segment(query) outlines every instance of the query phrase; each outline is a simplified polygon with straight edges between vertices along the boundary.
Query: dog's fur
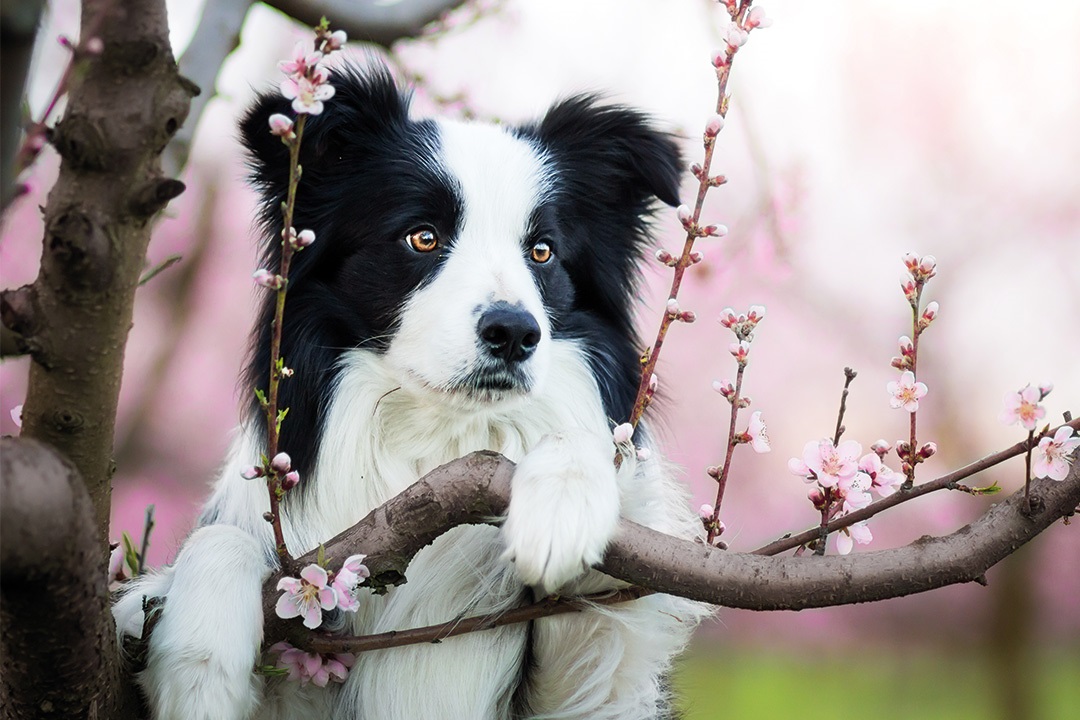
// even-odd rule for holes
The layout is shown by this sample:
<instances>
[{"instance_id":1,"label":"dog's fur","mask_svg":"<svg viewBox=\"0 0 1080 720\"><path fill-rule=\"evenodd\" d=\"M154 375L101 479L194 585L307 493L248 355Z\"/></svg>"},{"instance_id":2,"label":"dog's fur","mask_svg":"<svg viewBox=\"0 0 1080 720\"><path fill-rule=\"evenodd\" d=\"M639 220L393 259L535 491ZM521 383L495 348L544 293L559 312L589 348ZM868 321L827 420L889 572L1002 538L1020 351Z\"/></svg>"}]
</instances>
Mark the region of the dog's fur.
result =
<instances>
[{"instance_id":1,"label":"dog's fur","mask_svg":"<svg viewBox=\"0 0 1080 720\"><path fill-rule=\"evenodd\" d=\"M317 241L297 255L291 272L282 354L296 375L282 383L282 405L290 408L280 440L303 480L284 500L284 532L293 553L304 553L351 525L434 467L480 448L498 451L517 463L507 521L501 526L456 527L416 556L408 570L409 582L381 597L362 591L360 611L338 619L358 634L414 627L516 606L551 592L587 593L620 585L594 570L620 516L686 538L701 530L669 468L659 456L613 468L612 426L627 419L637 384L639 345L631 325L638 266L654 199L677 204L680 161L676 145L634 111L579 97L558 103L537 123L518 128L408 118L408 104L384 70L346 70L334 76L337 93L321 115L310 117L303 140L295 227L314 229ZM649 719L669 717L665 675L702 615L701 605L657 594L627 604L464 635L443 642L360 654L346 682L323 689L264 679L251 671L261 657L261 584L274 564L265 484L240 477L263 451L263 420L252 406L199 524L170 568L135 582L114 607L120 633L140 634L143 596L167 598L140 679L157 719L328 718L356 720L487 720L516 718ZM241 124L256 184L263 194L268 266L276 268L288 171L288 151L266 128L269 114L288 111L283 98L261 96ZM266 298L247 381L266 387L272 299ZM417 252L406 239L417 227L435 231L439 244L433 252ZM554 254L544 263L531 257L535 244L545 242ZM635 439L640 447L651 443L643 426Z\"/></svg>"}]
</instances>

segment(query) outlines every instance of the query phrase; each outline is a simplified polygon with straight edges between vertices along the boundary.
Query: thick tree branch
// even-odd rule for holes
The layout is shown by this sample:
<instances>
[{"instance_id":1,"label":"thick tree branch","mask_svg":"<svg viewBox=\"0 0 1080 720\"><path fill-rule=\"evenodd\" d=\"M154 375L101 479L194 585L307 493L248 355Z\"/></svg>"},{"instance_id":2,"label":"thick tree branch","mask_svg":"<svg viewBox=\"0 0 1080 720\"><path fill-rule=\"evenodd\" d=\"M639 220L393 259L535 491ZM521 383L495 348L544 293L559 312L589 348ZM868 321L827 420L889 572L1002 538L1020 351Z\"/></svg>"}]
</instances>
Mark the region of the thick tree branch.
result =
<instances>
[{"instance_id":1,"label":"thick tree branch","mask_svg":"<svg viewBox=\"0 0 1080 720\"><path fill-rule=\"evenodd\" d=\"M76 469L50 447L32 440L5 438L0 441L0 489L3 499L0 509L0 633L5 668L0 681L0 703L4 718L119 718L135 704L134 690L123 678L108 606L107 575L107 547L99 543L94 509Z\"/></svg>"},{"instance_id":2,"label":"thick tree branch","mask_svg":"<svg viewBox=\"0 0 1080 720\"><path fill-rule=\"evenodd\" d=\"M71 460L78 469L96 509L99 546L104 548L109 518L112 443L124 348L132 319L133 302L155 214L183 189L182 183L161 176L159 154L186 117L193 87L179 76L170 51L164 2L115 3L110 0L85 0L82 13L82 33L92 32L104 42L102 55L87 60L85 70L71 89L64 117L54 130L51 138L62 158L61 173L51 192L45 214L45 235L39 276L31 286L3 293L3 323L20 333L33 358L23 416L23 436L45 441Z\"/></svg>"},{"instance_id":3,"label":"thick tree branch","mask_svg":"<svg viewBox=\"0 0 1080 720\"><path fill-rule=\"evenodd\" d=\"M800 609L871 601L921 592L954 583L981 580L985 571L1057 520L1073 513L1080 504L1080 466L1077 462L1066 481L1036 480L1031 488L1038 501L1032 515L1024 516L1022 491L993 507L977 521L943 538L924 537L903 548L843 556L770 558L751 553L734 553L664 535L624 520L599 569L618 579L650 589L720 605L759 610ZM458 524L491 522L506 509L513 463L492 453L476 453L437 469L324 546L331 565L354 553L366 553L374 587L380 588L400 580L412 556L439 535ZM296 623L284 623L273 614L278 573L264 585L267 643L286 638L295 645L309 647L312 636ZM534 613L523 613L521 620L553 614L539 605ZM374 641L378 648L402 643L386 638ZM298 559L301 564L315 561L315 552ZM477 620L475 630L485 627L483 620ZM362 642L351 649L366 649ZM416 636L429 641L428 633Z\"/></svg>"}]
</instances>

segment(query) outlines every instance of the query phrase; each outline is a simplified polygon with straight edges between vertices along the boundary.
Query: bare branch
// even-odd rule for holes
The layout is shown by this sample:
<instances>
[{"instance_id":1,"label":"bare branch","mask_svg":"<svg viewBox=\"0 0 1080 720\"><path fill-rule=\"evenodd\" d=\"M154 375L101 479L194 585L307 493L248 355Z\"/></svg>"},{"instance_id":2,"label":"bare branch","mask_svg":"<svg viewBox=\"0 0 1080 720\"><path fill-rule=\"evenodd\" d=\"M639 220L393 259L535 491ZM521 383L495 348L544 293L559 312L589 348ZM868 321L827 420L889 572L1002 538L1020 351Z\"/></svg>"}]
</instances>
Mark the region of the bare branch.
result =
<instances>
[{"instance_id":1,"label":"bare branch","mask_svg":"<svg viewBox=\"0 0 1080 720\"><path fill-rule=\"evenodd\" d=\"M397 40L418 35L424 27L444 13L460 5L463 0L408 0L396 3L385 3L378 0L265 0L267 4L307 25L316 26L323 16L327 17L335 29L343 29L348 33L350 40L374 43L388 48Z\"/></svg>"}]
</instances>

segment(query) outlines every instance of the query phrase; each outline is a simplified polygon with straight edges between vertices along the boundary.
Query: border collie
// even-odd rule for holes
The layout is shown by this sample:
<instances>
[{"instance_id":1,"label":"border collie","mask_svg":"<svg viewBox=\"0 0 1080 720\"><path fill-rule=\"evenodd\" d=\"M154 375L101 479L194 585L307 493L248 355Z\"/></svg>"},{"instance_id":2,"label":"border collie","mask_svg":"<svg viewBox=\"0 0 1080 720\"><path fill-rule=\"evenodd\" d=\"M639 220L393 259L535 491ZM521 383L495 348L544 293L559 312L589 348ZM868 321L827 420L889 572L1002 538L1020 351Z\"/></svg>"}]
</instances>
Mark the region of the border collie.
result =
<instances>
[{"instance_id":1,"label":"border collie","mask_svg":"<svg viewBox=\"0 0 1080 720\"><path fill-rule=\"evenodd\" d=\"M290 409L280 439L302 481L284 500L283 523L287 545L297 555L317 547L438 466L475 450L496 450L517 463L507 519L502 526L458 526L419 553L408 568L408 582L379 597L363 591L359 612L338 618L355 634L384 632L508 609L551 593L589 593L621 586L596 570L620 516L670 534L693 538L701 529L671 468L660 457L613 466L612 427L628 418L639 378L641 345L632 323L639 269L654 201L677 205L681 158L674 142L635 111L581 96L557 103L540 121L519 127L409 118L408 101L385 70L344 69L335 74L336 96L304 130L295 226L314 229L318 240L294 258L284 324L283 357L296 374L282 383L281 405ZM468 634L440 642L360 654L345 683L323 688L267 679L252 672L260 661L262 625L261 585L275 564L265 484L240 477L265 447L261 411L251 406L200 521L170 568L135 581L114 608L120 634L140 635L143 597L166 597L139 681L158 720L240 720L251 717L356 720L499 720L515 718L654 719L672 717L665 683L672 662L705 612L702 605L657 594L625 604ZM268 116L289 110L281 96L264 95L250 109L240 128L262 200L267 266L276 266L288 172L288 150L268 132ZM266 388L272 300L268 292L257 327L246 384ZM640 427L637 445L650 446L647 428Z\"/></svg>"}]
</instances>

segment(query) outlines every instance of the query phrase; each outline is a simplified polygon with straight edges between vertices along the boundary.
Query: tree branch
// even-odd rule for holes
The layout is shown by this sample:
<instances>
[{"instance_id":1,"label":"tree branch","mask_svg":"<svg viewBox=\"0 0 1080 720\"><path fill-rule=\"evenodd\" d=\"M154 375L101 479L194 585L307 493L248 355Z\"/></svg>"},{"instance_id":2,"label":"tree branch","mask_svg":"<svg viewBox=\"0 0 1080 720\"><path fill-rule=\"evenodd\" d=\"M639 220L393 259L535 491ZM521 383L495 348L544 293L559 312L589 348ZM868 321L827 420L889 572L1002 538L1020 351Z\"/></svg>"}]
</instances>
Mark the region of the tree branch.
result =
<instances>
[{"instance_id":1,"label":"tree branch","mask_svg":"<svg viewBox=\"0 0 1080 720\"><path fill-rule=\"evenodd\" d=\"M33 440L5 438L0 441L0 487L4 499L0 511L0 627L5 667L0 682L0 704L5 718L119 718L137 703L134 691L122 672L107 598L107 547L99 542L93 506L75 467L51 448Z\"/></svg>"},{"instance_id":2,"label":"tree branch","mask_svg":"<svg viewBox=\"0 0 1080 720\"><path fill-rule=\"evenodd\" d=\"M1066 481L1035 480L1031 489L1038 501L1031 516L1023 515L1023 491L996 505L974 523L942 538L924 537L903 548L844 556L779 558L750 553L734 553L668 536L624 520L599 569L619 580L658 591L724 606L758 610L799 609L872 601L916 593L959 582L980 581L985 571L1057 520L1075 512L1080 502L1080 463L1075 463ZM493 453L475 453L435 470L345 532L326 543L325 551L332 564L354 553L365 553L376 591L400 580L412 556L442 533L459 524L491 522L507 508L513 463ZM267 643L285 639L302 648L318 643L343 649L366 649L362 643L338 645L275 617L274 610L278 573L263 586ZM316 551L299 558L300 565L315 561ZM538 611L523 614L522 620L552 613ZM486 627L483 620L467 619L479 629ZM403 643L378 641L377 648ZM990 457L1000 463L1003 452ZM430 642L430 633L416 636Z\"/></svg>"},{"instance_id":3,"label":"tree branch","mask_svg":"<svg viewBox=\"0 0 1080 720\"><path fill-rule=\"evenodd\" d=\"M3 323L20 334L32 356L22 435L49 443L76 465L96 510L99 545L104 548L108 528L113 436L124 349L131 323L134 297L152 227L151 218L184 188L181 183L161 175L159 154L185 119L193 87L179 76L170 51L164 2L115 3L110 0L85 0L82 12L82 32L91 31L103 41L103 53L87 60L84 72L70 91L64 116L51 135L62 160L60 175L49 196L40 273L33 285L3 293Z\"/></svg>"},{"instance_id":4,"label":"tree branch","mask_svg":"<svg viewBox=\"0 0 1080 720\"><path fill-rule=\"evenodd\" d=\"M350 40L374 43L388 48L397 40L418 35L428 23L461 4L464 0L408 0L396 3L385 3L378 0L265 0L266 4L273 7L307 25L316 26L324 15L329 19L334 29L346 30Z\"/></svg>"}]
</instances>

